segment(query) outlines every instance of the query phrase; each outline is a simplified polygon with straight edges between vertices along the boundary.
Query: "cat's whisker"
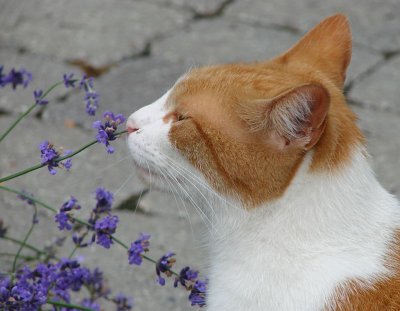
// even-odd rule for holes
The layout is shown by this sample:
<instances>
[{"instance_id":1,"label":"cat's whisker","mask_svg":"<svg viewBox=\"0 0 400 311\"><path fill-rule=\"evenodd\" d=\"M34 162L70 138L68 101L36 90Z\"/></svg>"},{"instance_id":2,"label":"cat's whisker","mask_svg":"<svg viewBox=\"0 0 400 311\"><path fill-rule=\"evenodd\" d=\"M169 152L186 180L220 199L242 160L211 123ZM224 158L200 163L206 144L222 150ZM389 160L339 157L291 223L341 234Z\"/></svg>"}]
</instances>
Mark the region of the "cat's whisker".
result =
<instances>
[{"instance_id":1,"label":"cat's whisker","mask_svg":"<svg viewBox=\"0 0 400 311\"><path fill-rule=\"evenodd\" d=\"M175 168L180 169L184 172L187 177L191 177L193 181L198 183L199 185L203 187L210 193L215 196L222 201L225 202L225 205L228 205L233 208L238 210L242 210L240 208L236 206L229 202L228 201L226 197L223 197L219 194L217 192L204 182L200 180L198 176L195 175L187 169L172 159L168 157L166 157L173 165L174 163Z\"/></svg>"},{"instance_id":2,"label":"cat's whisker","mask_svg":"<svg viewBox=\"0 0 400 311\"><path fill-rule=\"evenodd\" d=\"M151 190L152 178L150 167L148 164L148 162L149 161L145 160L145 163L148 169L149 175L149 192L151 192L152 188Z\"/></svg>"},{"instance_id":3,"label":"cat's whisker","mask_svg":"<svg viewBox=\"0 0 400 311\"><path fill-rule=\"evenodd\" d=\"M121 164L122 162L127 160L130 159L131 161L132 157L129 155L127 156L126 156L107 166L102 168L102 169L97 171L98 174L102 174L105 171L116 166L117 165Z\"/></svg>"},{"instance_id":4,"label":"cat's whisker","mask_svg":"<svg viewBox=\"0 0 400 311\"><path fill-rule=\"evenodd\" d=\"M140 192L139 197L136 203L136 205L134 211L134 215L135 215L140 204L142 197L143 194L146 189L144 189Z\"/></svg>"},{"instance_id":5,"label":"cat's whisker","mask_svg":"<svg viewBox=\"0 0 400 311\"><path fill-rule=\"evenodd\" d=\"M207 220L210 225L212 230L212 223L211 221L201 208L199 207L195 201L190 195L184 188L182 184L176 179L176 177L171 174L166 170L166 173L174 180L176 184L184 193L188 198L193 205L199 213L199 215L211 233L212 231L208 226L206 221L204 220ZM162 162L165 163L163 164L168 166L168 163Z\"/></svg>"},{"instance_id":6,"label":"cat's whisker","mask_svg":"<svg viewBox=\"0 0 400 311\"><path fill-rule=\"evenodd\" d=\"M114 195L117 196L120 191L126 186L128 182L132 179L135 174L136 173L131 173L128 177L116 191L114 191Z\"/></svg>"},{"instance_id":7,"label":"cat's whisker","mask_svg":"<svg viewBox=\"0 0 400 311\"><path fill-rule=\"evenodd\" d=\"M162 175L164 179L167 183L173 196L176 203L179 209L179 205L176 195L178 195L185 210L187 219L190 225L191 231L193 236L195 236L194 231L193 225L187 208L184 202L184 201L180 195L179 192L174 191L172 181L170 181L168 177L165 176L161 167L158 168L159 171ZM167 172L168 171L164 172L167 173Z\"/></svg>"},{"instance_id":8,"label":"cat's whisker","mask_svg":"<svg viewBox=\"0 0 400 311\"><path fill-rule=\"evenodd\" d=\"M200 194L204 199L209 206L213 213L211 213L215 216L216 216L212 207L212 205L209 201L196 185L185 176L185 175L178 171L179 170L172 165L169 166L179 175L183 178L187 180Z\"/></svg>"}]
</instances>

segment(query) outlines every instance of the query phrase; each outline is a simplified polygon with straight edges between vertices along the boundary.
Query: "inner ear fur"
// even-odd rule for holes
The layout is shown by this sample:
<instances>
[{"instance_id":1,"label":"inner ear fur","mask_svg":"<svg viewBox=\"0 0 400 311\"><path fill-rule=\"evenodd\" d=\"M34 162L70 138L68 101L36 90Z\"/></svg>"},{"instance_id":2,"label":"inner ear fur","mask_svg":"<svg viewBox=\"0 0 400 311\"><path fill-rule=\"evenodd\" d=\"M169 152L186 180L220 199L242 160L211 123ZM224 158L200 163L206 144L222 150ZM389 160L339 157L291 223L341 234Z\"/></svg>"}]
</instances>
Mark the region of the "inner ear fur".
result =
<instances>
[{"instance_id":1,"label":"inner ear fur","mask_svg":"<svg viewBox=\"0 0 400 311\"><path fill-rule=\"evenodd\" d=\"M267 140L281 149L295 147L307 150L311 149L318 141L324 131L330 102L330 97L328 91L322 86L315 84L307 84L292 89L274 98L265 100L257 100L242 107L241 112L241 116L249 126L251 131L257 132L263 131Z\"/></svg>"}]
</instances>

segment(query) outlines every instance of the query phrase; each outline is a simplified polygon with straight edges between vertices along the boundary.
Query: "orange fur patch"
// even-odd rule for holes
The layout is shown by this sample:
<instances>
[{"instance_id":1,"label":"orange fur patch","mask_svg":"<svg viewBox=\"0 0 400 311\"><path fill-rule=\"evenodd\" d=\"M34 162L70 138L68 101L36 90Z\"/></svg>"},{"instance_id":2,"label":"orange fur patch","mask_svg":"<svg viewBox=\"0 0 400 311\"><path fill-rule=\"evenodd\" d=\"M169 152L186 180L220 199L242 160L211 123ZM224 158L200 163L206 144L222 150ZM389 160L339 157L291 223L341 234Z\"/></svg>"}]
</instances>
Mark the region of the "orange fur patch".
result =
<instances>
[{"instance_id":1,"label":"orange fur patch","mask_svg":"<svg viewBox=\"0 0 400 311\"><path fill-rule=\"evenodd\" d=\"M395 311L400 310L400 232L397 232L391 248L394 251L386 258L386 265L390 271L394 271L392 276L383 277L371 285L361 280L350 280L337 289L333 298L334 300L334 310L339 311Z\"/></svg>"},{"instance_id":2,"label":"orange fur patch","mask_svg":"<svg viewBox=\"0 0 400 311\"><path fill-rule=\"evenodd\" d=\"M355 146L363 143L363 138L355 122L355 116L347 105L342 92L342 87L346 69L350 58L351 40L347 20L339 15L327 19L308 34L294 47L283 55L271 61L261 63L212 66L193 70L173 88L168 101L171 114L167 119L175 115L169 135L171 141L208 180L217 191L233 196L241 200L245 206L253 207L281 196L289 185L303 159L306 150L302 146L279 149L273 144L275 131L254 131L245 120L243 109L254 110L254 103L261 100L269 101L304 85L322 86L324 90L318 97L323 98L326 91L329 99L329 111L318 125L321 131L313 143L314 154L311 168L313 172L334 170L341 167L347 163ZM338 44L339 36L343 36L342 44ZM178 122L176 116L184 116Z\"/></svg>"}]
</instances>

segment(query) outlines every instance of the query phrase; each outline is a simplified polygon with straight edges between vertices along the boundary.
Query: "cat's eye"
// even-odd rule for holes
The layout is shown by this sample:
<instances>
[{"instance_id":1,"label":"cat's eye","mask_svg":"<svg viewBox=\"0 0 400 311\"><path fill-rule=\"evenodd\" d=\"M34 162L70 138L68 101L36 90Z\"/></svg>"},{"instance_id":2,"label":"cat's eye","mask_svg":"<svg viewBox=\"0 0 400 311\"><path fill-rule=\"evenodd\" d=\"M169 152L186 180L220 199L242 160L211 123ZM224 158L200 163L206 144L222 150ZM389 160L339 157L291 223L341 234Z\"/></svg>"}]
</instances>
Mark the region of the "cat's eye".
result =
<instances>
[{"instance_id":1,"label":"cat's eye","mask_svg":"<svg viewBox=\"0 0 400 311\"><path fill-rule=\"evenodd\" d=\"M179 114L178 113L176 120L177 122L185 120L189 118L187 115Z\"/></svg>"}]
</instances>

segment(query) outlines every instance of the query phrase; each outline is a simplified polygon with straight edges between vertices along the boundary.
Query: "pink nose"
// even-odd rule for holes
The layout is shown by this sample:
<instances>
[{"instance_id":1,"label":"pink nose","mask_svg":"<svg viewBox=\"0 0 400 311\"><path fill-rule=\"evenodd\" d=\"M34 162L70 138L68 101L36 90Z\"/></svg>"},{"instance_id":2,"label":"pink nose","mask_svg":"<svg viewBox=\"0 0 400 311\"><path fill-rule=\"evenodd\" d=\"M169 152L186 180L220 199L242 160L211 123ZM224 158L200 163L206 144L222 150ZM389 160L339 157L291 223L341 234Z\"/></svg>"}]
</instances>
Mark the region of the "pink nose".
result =
<instances>
[{"instance_id":1,"label":"pink nose","mask_svg":"<svg viewBox=\"0 0 400 311\"><path fill-rule=\"evenodd\" d=\"M128 121L126 123L126 128L128 132L128 134L130 134L139 130L139 127L136 125L135 124L133 120L132 119L128 119Z\"/></svg>"}]
</instances>

